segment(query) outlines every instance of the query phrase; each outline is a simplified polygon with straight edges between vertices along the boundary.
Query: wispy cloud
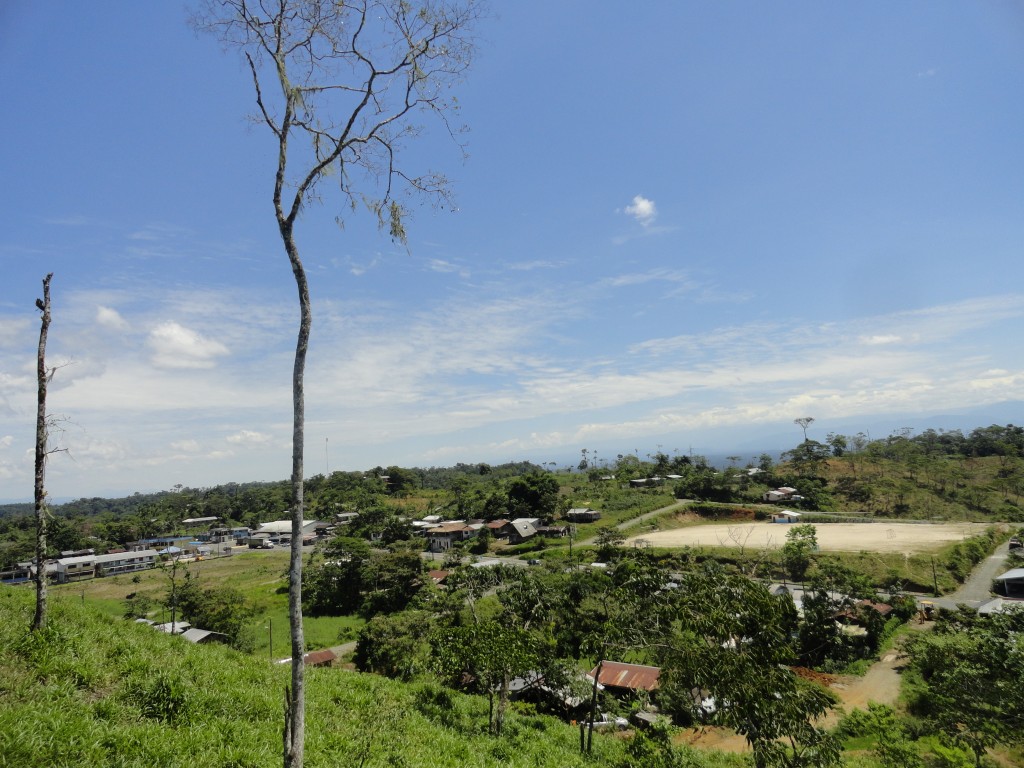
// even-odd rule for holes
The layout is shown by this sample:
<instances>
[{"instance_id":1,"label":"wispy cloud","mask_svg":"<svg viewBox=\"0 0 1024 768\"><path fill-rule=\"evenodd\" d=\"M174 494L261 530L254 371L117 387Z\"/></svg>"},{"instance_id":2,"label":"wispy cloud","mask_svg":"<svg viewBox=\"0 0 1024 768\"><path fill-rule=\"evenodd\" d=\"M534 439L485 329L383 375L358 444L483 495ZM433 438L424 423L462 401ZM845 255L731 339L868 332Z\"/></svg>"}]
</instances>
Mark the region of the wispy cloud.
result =
<instances>
[{"instance_id":1,"label":"wispy cloud","mask_svg":"<svg viewBox=\"0 0 1024 768\"><path fill-rule=\"evenodd\" d=\"M546 260L532 260L534 261L516 262L508 264L507 269L515 271L530 271L538 269L554 269L563 266L557 262Z\"/></svg>"},{"instance_id":2,"label":"wispy cloud","mask_svg":"<svg viewBox=\"0 0 1024 768\"><path fill-rule=\"evenodd\" d=\"M128 330L129 325L119 313L114 309L102 305L97 307L96 316L96 323L101 326L109 330L118 331L123 331Z\"/></svg>"},{"instance_id":3,"label":"wispy cloud","mask_svg":"<svg viewBox=\"0 0 1024 768\"><path fill-rule=\"evenodd\" d=\"M267 444L272 439L269 435L253 430L242 430L237 433L228 436L225 440L229 443L237 445L260 445Z\"/></svg>"},{"instance_id":4,"label":"wispy cloud","mask_svg":"<svg viewBox=\"0 0 1024 768\"><path fill-rule=\"evenodd\" d=\"M396 445L423 461L429 456L471 460L584 444L602 437L614 442L680 430L692 434L722 426L785 421L811 412L818 418L889 411L937 409L1024 398L1023 356L1001 329L1016 326L1024 314L1024 296L989 297L879 316L811 322L799 316L710 327L694 333L657 335L626 345L596 326L583 333L580 325L621 290L657 286L703 293L686 269L652 268L606 278L571 291L533 286L517 296L502 281L430 299L414 313L397 313L386 303L321 300L315 306L317 322L306 379L308 440L331 436L332 467L401 460ZM139 287L129 293L93 292L65 297L64 333L53 336L55 345L71 344L77 365L59 373L52 406L78 423L66 436L74 464L54 463L54 482L86 472L122 473L128 485L146 468L173 467L187 485L215 470L240 480L267 476L253 456L283 467L274 477L287 475L294 309L288 296L276 300L240 289L179 289L167 292ZM0 434L15 435L14 420L28 422L32 407L32 334L8 333L14 346L0 354ZM28 483L31 465L9 446L0 473ZM979 346L978 338L1003 340ZM94 329L117 330L116 338Z\"/></svg>"},{"instance_id":5,"label":"wispy cloud","mask_svg":"<svg viewBox=\"0 0 1024 768\"><path fill-rule=\"evenodd\" d=\"M152 362L159 368L208 368L214 366L216 358L228 355L228 348L218 341L206 337L173 321L168 321L157 326L149 333L148 344L153 353Z\"/></svg>"}]
</instances>

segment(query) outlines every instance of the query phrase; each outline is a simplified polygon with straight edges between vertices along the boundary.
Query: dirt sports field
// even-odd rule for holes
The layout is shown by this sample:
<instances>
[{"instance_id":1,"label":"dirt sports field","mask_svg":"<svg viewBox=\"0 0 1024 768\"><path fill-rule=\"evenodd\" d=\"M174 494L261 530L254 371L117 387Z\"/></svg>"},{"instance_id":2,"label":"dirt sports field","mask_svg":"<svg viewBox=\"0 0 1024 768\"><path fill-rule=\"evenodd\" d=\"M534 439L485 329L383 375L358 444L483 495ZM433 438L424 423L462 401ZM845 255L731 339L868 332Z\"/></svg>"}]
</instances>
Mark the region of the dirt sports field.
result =
<instances>
[{"instance_id":1,"label":"dirt sports field","mask_svg":"<svg viewBox=\"0 0 1024 768\"><path fill-rule=\"evenodd\" d=\"M976 523L917 524L880 522L876 523L815 523L819 549L823 551L861 551L910 553L934 551L949 543L956 542L982 531L988 526ZM779 548L785 544L790 524L762 522L727 524L702 524L677 529L651 532L626 539L627 546L642 542L658 547L707 546L744 547L748 549Z\"/></svg>"}]
</instances>

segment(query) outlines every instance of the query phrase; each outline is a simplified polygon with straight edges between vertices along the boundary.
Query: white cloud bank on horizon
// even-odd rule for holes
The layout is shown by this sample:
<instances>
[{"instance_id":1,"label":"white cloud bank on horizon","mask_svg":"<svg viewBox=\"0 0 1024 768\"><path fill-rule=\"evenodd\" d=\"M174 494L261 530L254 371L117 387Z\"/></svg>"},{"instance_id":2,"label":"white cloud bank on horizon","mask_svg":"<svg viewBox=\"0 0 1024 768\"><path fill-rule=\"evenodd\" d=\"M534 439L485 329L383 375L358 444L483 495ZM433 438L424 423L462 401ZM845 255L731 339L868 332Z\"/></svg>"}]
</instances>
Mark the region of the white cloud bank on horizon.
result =
<instances>
[{"instance_id":1,"label":"white cloud bank on horizon","mask_svg":"<svg viewBox=\"0 0 1024 768\"><path fill-rule=\"evenodd\" d=\"M600 441L625 444L668 432L700 433L723 427L773 423L812 413L819 421L869 413L936 412L1024 398L1021 344L1012 331L1024 314L1024 295L988 297L877 316L816 322L800 318L721 325L690 334L645 339L626 346L561 335L587 302L600 307L615 285L602 284L596 293L554 301L546 294L485 297L475 293L433 302L414 315L350 315L321 304L319 332L307 372L307 436L313 457L329 436L332 469L447 460L502 460ZM272 436L290 433L290 334L280 334L274 318L279 308L263 303L260 320L241 311L219 318L218 335L250 351L229 357L226 345L176 323L157 324L146 340L179 365L155 369L128 346L108 350L102 374L74 380L54 398L54 406L74 419L66 436L71 462L57 456L51 470L56 495L92 494L96 481L153 488L287 477L288 447ZM0 498L30 485L31 463L13 455L29 447L30 431L16 428L26 419L0 414L0 434L9 435L7 460L0 462ZM147 327L145 316L126 313L121 319L132 328ZM28 414L27 394L15 404ZM233 450L203 450L220 442ZM80 354L87 365L92 352L83 346Z\"/></svg>"}]
</instances>

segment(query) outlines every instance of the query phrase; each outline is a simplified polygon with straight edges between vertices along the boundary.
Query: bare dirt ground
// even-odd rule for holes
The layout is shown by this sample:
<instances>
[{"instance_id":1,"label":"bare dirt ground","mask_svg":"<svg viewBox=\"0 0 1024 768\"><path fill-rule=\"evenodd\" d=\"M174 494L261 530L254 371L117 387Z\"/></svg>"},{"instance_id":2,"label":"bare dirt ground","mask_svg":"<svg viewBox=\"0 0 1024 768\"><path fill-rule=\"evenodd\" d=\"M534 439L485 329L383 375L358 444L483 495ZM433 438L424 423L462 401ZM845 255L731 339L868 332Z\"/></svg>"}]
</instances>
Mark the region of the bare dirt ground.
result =
<instances>
[{"instance_id":1,"label":"bare dirt ground","mask_svg":"<svg viewBox=\"0 0 1024 768\"><path fill-rule=\"evenodd\" d=\"M983 531L986 525L974 523L903 523L882 522L878 523L815 523L819 549L825 551L860 551L910 553L934 551L949 543L958 541ZM729 524L701 524L672 530L656 531L627 539L626 546L645 542L656 547L711 546L742 547L754 550L779 548L785 544L789 525L765 522L744 522Z\"/></svg>"},{"instance_id":2,"label":"bare dirt ground","mask_svg":"<svg viewBox=\"0 0 1024 768\"><path fill-rule=\"evenodd\" d=\"M863 677L822 675L811 673L818 682L825 684L840 700L840 705L817 723L820 727L833 728L839 721L843 713L856 709L866 709L869 702L892 705L897 701L900 687L900 673L907 660L896 650L889 650L867 672ZM688 744L696 748L743 754L750 751L745 738L726 728L709 727L682 731L675 742Z\"/></svg>"}]
</instances>

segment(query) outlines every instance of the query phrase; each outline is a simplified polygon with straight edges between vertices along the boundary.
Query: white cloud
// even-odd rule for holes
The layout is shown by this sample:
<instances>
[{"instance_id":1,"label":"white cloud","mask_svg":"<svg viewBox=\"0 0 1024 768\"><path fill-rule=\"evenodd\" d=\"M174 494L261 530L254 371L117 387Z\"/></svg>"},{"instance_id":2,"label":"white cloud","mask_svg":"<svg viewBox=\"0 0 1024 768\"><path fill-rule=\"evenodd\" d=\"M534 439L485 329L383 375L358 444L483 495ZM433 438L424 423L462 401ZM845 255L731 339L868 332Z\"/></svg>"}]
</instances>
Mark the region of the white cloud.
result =
<instances>
[{"instance_id":1,"label":"white cloud","mask_svg":"<svg viewBox=\"0 0 1024 768\"><path fill-rule=\"evenodd\" d=\"M199 450L200 446L199 442L193 439L188 439L186 440L181 440L172 442L171 447L179 451L184 452L193 453Z\"/></svg>"},{"instance_id":2,"label":"white cloud","mask_svg":"<svg viewBox=\"0 0 1024 768\"><path fill-rule=\"evenodd\" d=\"M882 334L884 335L864 336L859 339L860 343L870 346L895 344L904 340L899 335L893 334Z\"/></svg>"},{"instance_id":3,"label":"white cloud","mask_svg":"<svg viewBox=\"0 0 1024 768\"><path fill-rule=\"evenodd\" d=\"M428 267L431 271L441 273L455 273L464 278L468 278L470 274L467 269L451 262L441 259L432 258L428 260Z\"/></svg>"},{"instance_id":4,"label":"white cloud","mask_svg":"<svg viewBox=\"0 0 1024 768\"><path fill-rule=\"evenodd\" d=\"M268 443L270 440L270 436L257 431L245 430L241 431L226 438L227 442L239 445L259 445Z\"/></svg>"},{"instance_id":5,"label":"white cloud","mask_svg":"<svg viewBox=\"0 0 1024 768\"><path fill-rule=\"evenodd\" d=\"M0 440L0 447L6 448L12 446L14 439L12 435L4 435Z\"/></svg>"},{"instance_id":6,"label":"white cloud","mask_svg":"<svg viewBox=\"0 0 1024 768\"><path fill-rule=\"evenodd\" d=\"M175 322L171 321L158 325L149 334L148 344L153 351L152 362L159 368L213 368L215 358L228 354L228 348L219 342L202 336L198 333Z\"/></svg>"},{"instance_id":7,"label":"white cloud","mask_svg":"<svg viewBox=\"0 0 1024 768\"><path fill-rule=\"evenodd\" d=\"M535 269L552 269L560 266L558 263L546 260L532 260L534 261L518 262L512 263L508 265L508 269L516 271L531 271Z\"/></svg>"},{"instance_id":8,"label":"white cloud","mask_svg":"<svg viewBox=\"0 0 1024 768\"><path fill-rule=\"evenodd\" d=\"M654 201L638 195L633 198L632 203L625 208L624 212L631 216L643 226L646 227L652 224L655 220L657 216L657 210Z\"/></svg>"},{"instance_id":9,"label":"white cloud","mask_svg":"<svg viewBox=\"0 0 1024 768\"><path fill-rule=\"evenodd\" d=\"M4 317L0 319L0 348L14 348L23 345L25 339L30 330L30 322L26 319L15 317Z\"/></svg>"},{"instance_id":10,"label":"white cloud","mask_svg":"<svg viewBox=\"0 0 1024 768\"><path fill-rule=\"evenodd\" d=\"M97 307L96 316L96 323L101 326L110 330L120 331L124 331L128 329L129 325L120 314L117 310L100 305Z\"/></svg>"}]
</instances>

